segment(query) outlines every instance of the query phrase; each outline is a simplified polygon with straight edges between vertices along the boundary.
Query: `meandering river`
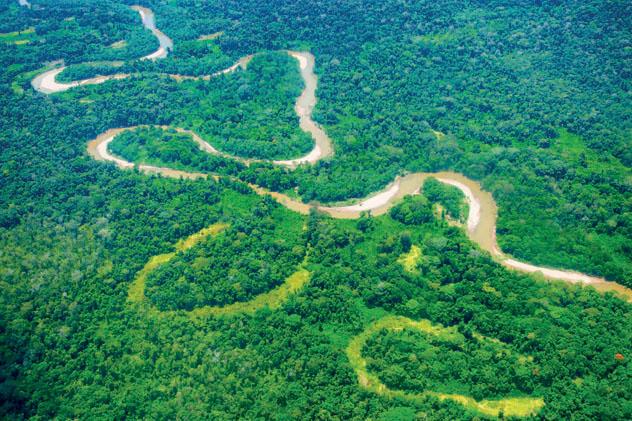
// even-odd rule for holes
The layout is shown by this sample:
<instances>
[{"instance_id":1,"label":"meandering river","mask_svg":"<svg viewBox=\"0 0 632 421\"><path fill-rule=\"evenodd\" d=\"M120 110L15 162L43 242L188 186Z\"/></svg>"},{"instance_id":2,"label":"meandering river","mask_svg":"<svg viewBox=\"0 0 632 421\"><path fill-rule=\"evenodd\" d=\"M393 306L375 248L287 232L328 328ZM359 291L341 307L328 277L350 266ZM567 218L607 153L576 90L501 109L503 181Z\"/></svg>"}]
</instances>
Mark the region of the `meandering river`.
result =
<instances>
[{"instance_id":1,"label":"meandering river","mask_svg":"<svg viewBox=\"0 0 632 421\"><path fill-rule=\"evenodd\" d=\"M159 48L154 52L141 58L141 60L152 60L166 58L169 51L173 49L173 41L155 26L155 17L153 11L145 7L137 5L130 7L140 13L142 22L146 29L150 29L159 42Z\"/></svg>"},{"instance_id":2,"label":"meandering river","mask_svg":"<svg viewBox=\"0 0 632 421\"><path fill-rule=\"evenodd\" d=\"M66 66L62 66L47 71L35 77L31 83L35 90L46 94L50 94L64 91L78 86L98 84L111 80L124 79L131 75L127 73L119 73L111 75L97 76L97 77L65 83L56 81L56 77L65 70ZM144 60L154 60L168 57L168 52L173 49L173 41L161 31L156 28L154 14L150 9L140 6L131 6L131 8L139 13L143 26L152 32L159 42L159 48L154 52L139 59ZM114 67L124 64L120 62L109 62Z\"/></svg>"},{"instance_id":3,"label":"meandering river","mask_svg":"<svg viewBox=\"0 0 632 421\"><path fill-rule=\"evenodd\" d=\"M632 290L614 282L577 272L538 266L519 261L503 253L496 241L497 206L491 194L481 188L480 184L458 173L446 171L433 173L413 173L398 177L382 190L349 205L341 206L315 205L318 209L334 218L351 219L359 218L362 213L369 211L375 216L383 214L406 195L418 194L426 178L433 177L462 191L469 205L469 214L464 228L469 238L490 254L500 263L508 268L528 273L538 273L547 279L589 284L602 291L615 291L632 302ZM333 143L324 130L313 120L312 115L316 102L317 77L314 72L315 57L307 52L287 51L298 63L305 87L294 105L301 129L313 137L314 149L304 156L288 160L271 161L275 164L293 169L302 164L312 164L322 159L332 156L334 152ZM136 167L143 172L171 177L192 179L217 176L129 162L110 153L108 147L117 134L135 127L109 129L88 143L88 154L95 159L113 163L123 170ZM46 94L58 92L79 86L98 83L130 76L125 74L106 76L63 84L56 83L55 78L64 68L58 68L45 73L35 78L32 83L35 89ZM148 9L138 6L134 6L141 15L143 22L161 41L159 50L143 58L154 59L165 57L174 44L155 27L153 13ZM272 192L262 187L250 184L251 188L260 194L269 194L284 206L294 211L307 215L311 206L279 192ZM246 159L221 152L192 131L182 128L174 128L179 131L190 135L202 151L241 161L247 165L258 160ZM245 68L252 57L250 54L228 68L210 75L200 76L168 75L177 80L194 79L206 80Z\"/></svg>"}]
</instances>

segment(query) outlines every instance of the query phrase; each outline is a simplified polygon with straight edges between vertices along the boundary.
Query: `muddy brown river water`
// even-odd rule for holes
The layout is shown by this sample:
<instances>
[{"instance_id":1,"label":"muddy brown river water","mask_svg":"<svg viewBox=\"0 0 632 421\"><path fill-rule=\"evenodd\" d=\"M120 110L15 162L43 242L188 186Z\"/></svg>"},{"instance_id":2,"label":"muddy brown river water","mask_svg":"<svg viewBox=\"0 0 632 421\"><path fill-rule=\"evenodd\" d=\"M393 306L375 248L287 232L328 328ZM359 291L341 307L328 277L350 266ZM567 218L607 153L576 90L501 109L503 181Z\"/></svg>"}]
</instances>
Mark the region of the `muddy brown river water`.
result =
<instances>
[{"instance_id":1,"label":"muddy brown river water","mask_svg":"<svg viewBox=\"0 0 632 421\"><path fill-rule=\"evenodd\" d=\"M405 196L419 193L425 179L432 176L443 183L451 185L461 190L469 204L469 213L464 228L469 238L505 267L527 273L538 273L546 279L588 284L601 291L612 291L632 302L632 290L614 282L573 271L543 267L519 261L503 253L496 240L497 206L491 194L481 188L480 184L456 172L445 171L433 173L412 173L398 177L381 191L347 205L338 206L316 205L318 209L334 218L347 219L359 218L364 211L376 216L382 215ZM316 93L318 80L314 72L315 58L310 52L286 51L297 60L305 87L296 102L295 107L301 129L314 139L314 148L306 155L292 159L272 161L272 163L292 169L300 165L313 164L334 154L333 142L319 124L313 120L312 113L317 101ZM122 169L138 168L142 172L176 178L194 179L217 176L143 164L135 164L109 153L108 146L118 134L136 127L109 129L88 143L88 154L96 160L112 162ZM125 78L128 74L111 75L67 83L59 83L54 79L64 68L49 70L32 80L33 87L42 93L51 94L80 86L101 83L109 80ZM165 57L173 46L172 41L156 28L151 10L138 6L133 6L141 15L144 25L152 31L160 41L160 49L142 59L156 59ZM289 209L306 215L312 206L278 192L272 192L262 187L250 184L251 188L259 194L268 194ZM247 165L260 160L246 159L221 152L194 132L183 128L174 128L178 131L189 134L202 151L241 161ZM205 76L168 75L177 80L196 79L206 80L246 68L253 55L241 59L227 69Z\"/></svg>"}]
</instances>

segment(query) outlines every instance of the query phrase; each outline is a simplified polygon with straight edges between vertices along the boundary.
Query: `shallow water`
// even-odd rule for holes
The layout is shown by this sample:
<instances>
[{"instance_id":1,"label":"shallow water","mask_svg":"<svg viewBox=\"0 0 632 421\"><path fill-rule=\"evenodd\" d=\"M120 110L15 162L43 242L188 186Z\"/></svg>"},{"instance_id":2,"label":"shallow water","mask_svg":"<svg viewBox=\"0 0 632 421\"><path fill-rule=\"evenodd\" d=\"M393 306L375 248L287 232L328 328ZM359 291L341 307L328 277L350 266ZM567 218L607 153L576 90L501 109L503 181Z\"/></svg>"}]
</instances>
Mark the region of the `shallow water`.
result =
<instances>
[{"instance_id":1,"label":"shallow water","mask_svg":"<svg viewBox=\"0 0 632 421\"><path fill-rule=\"evenodd\" d=\"M152 10L142 6L136 5L131 7L140 14L143 25L152 32L159 42L159 48L153 53L141 58L141 60L153 60L167 57L169 51L173 50L173 41L166 35L156 27L155 20L155 16Z\"/></svg>"}]
</instances>

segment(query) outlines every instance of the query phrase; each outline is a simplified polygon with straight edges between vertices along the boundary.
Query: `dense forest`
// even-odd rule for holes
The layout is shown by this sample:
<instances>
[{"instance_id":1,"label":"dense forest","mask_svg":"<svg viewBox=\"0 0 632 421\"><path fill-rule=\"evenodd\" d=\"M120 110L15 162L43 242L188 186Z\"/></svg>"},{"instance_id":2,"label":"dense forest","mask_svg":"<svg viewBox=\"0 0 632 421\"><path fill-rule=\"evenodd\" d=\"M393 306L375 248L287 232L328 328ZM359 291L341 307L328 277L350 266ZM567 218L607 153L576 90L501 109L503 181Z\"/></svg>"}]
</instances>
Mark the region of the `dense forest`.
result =
<instances>
[{"instance_id":1,"label":"dense forest","mask_svg":"<svg viewBox=\"0 0 632 421\"><path fill-rule=\"evenodd\" d=\"M293 273L298 265L303 259L306 252L302 232L302 221L297 217L275 221L270 208L264 203L253 209L252 214L234 221L228 230L216 237L211 237L187 251L179 253L176 258L158 268L149 274L146 281L145 293L153 304L160 310L175 309L191 310L198 307L223 305L238 301L245 301L272 289L277 286Z\"/></svg>"},{"instance_id":2,"label":"dense forest","mask_svg":"<svg viewBox=\"0 0 632 421\"><path fill-rule=\"evenodd\" d=\"M426 390L443 391L468 395L478 400L491 397L501 398L515 393L532 394L537 383L535 374L539 369L532 359L517 354L489 340L460 336L446 338L408 329L401 331L389 331L383 330L369 340L364 351L369 360L368 369L377 373L389 388L422 392Z\"/></svg>"},{"instance_id":3,"label":"dense forest","mask_svg":"<svg viewBox=\"0 0 632 421\"><path fill-rule=\"evenodd\" d=\"M447 216L459 222L464 222L469 212L469 207L462 194L456 187L443 184L433 178L430 178L424 182L423 189L424 195L433 203L439 204L442 208L440 210L444 217Z\"/></svg>"},{"instance_id":4,"label":"dense forest","mask_svg":"<svg viewBox=\"0 0 632 421\"><path fill-rule=\"evenodd\" d=\"M7 0L0 6L0 417L10 419L85 418L210 419L485 419L512 413L485 414L469 402L527 396L543 400L533 419L632 419L632 306L612 294L508 271L467 238L462 227L469 210L458 190L428 178L420 195L407 198L384 215L353 220L334 219L315 211L303 216L253 192L247 182L320 203L345 201L378 191L404 172L454 170L480 181L499 204L498 241L504 251L527 262L585 272L632 286L632 72L632 3L624 1L523 1L475 0L447 2L243 0L237 1L143 0L156 16L156 25L174 41L173 51L164 60L138 60L159 47L128 0L32 0L29 7ZM318 86L315 118L333 139L334 156L292 171L265 162L250 165L201 151L188 135L157 125L192 129L219 150L246 158L289 159L312 150L312 138L300 129L294 106L303 86L296 60L279 51L298 48L315 54ZM109 149L129 161L229 176L219 179L177 180L120 169L87 156L86 144L108 128L145 126L116 136ZM247 302L278 288L300 267L310 274L307 282L281 302L249 312L197 317L191 310ZM62 82L124 71L132 77L47 95L32 90L31 79L62 61L67 67L57 78ZM129 299L130 287L151 258L167 253L175 256L148 274L144 293L154 312ZM448 339L411 328L370 330L389 316L424 321L452 332ZM367 335L360 352L367 372L397 394L368 388L347 350L360 335ZM209 80L175 80L166 74L208 75L256 53L247 68ZM227 229L180 252L177 243L218 222ZM423 393L428 390L467 397L466 403Z\"/></svg>"}]
</instances>

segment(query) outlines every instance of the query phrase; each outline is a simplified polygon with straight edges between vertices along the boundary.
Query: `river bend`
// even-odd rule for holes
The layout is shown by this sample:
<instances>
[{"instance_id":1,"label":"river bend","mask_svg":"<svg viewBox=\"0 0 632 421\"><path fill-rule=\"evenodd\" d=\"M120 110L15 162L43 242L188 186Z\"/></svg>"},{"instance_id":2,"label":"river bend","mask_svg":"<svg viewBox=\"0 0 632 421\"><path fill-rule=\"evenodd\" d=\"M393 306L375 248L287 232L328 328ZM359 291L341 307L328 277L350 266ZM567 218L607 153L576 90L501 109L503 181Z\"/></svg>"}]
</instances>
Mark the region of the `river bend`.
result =
<instances>
[{"instance_id":1,"label":"river bend","mask_svg":"<svg viewBox=\"0 0 632 421\"><path fill-rule=\"evenodd\" d=\"M519 261L503 253L496 240L497 206L491 194L481 188L480 184L456 172L445 171L433 173L412 173L398 177L382 190L348 205L338 206L316 205L318 209L334 218L347 219L359 218L362 213L370 211L373 216L382 215L406 195L419 194L425 180L431 176L443 183L457 187L464 195L469 205L469 213L464 228L469 238L505 267L527 273L538 273L546 279L588 284L602 291L614 291L632 302L632 290L614 282L573 271L542 267ZM332 156L334 152L333 143L321 126L311 118L316 102L317 77L314 72L315 57L308 52L286 51L289 55L296 59L304 82L304 88L296 102L295 109L301 129L314 139L314 148L306 155L288 160L270 161L275 164L293 169L300 165L309 165ZM209 177L208 174L183 171L165 167L131 163L110 153L108 147L117 134L135 127L109 129L88 143L88 154L96 160L112 162L122 169L138 168L142 172L176 178L187 178L192 179ZM45 94L52 94L76 87L129 77L129 74L118 74L59 84L54 78L65 68L61 67L41 74L32 81L33 88ZM150 29L161 43L157 51L142 58L154 60L166 57L173 44L169 38L156 28L153 13L148 8L133 6L139 13L146 28ZM262 187L250 184L251 188L259 194L269 194L284 206L294 211L307 214L312 206L281 193L270 191ZM247 165L261 160L247 159L231 155L218 150L195 133L184 128L174 128L180 132L189 134L202 151L237 160ZM190 79L206 80L228 74L246 67L253 56L249 54L228 68L210 75L202 76L168 75L178 81Z\"/></svg>"}]
</instances>

